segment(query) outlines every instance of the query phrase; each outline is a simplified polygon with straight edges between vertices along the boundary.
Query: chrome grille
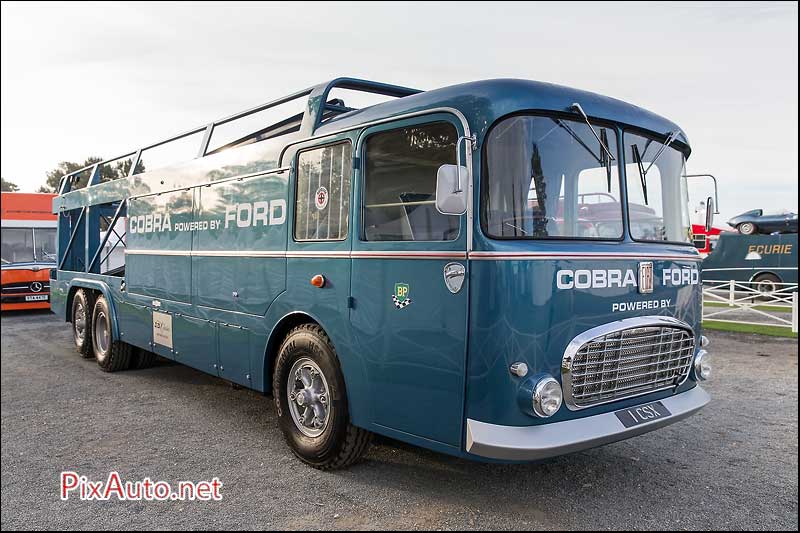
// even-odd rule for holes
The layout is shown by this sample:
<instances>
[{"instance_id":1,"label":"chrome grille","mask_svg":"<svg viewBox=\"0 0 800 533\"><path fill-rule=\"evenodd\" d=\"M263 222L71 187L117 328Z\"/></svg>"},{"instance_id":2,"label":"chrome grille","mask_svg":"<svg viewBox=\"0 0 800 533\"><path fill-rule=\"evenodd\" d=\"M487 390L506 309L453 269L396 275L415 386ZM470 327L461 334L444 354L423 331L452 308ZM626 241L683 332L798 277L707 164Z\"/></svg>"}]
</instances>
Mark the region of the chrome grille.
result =
<instances>
[{"instance_id":1,"label":"chrome grille","mask_svg":"<svg viewBox=\"0 0 800 533\"><path fill-rule=\"evenodd\" d=\"M579 409L676 386L682 383L688 376L693 358L695 340L691 329L675 320L661 319L658 323L618 329L582 341L583 336L579 336L569 347L563 361L562 375L566 404L573 409ZM642 319L628 319L639 324Z\"/></svg>"}]
</instances>

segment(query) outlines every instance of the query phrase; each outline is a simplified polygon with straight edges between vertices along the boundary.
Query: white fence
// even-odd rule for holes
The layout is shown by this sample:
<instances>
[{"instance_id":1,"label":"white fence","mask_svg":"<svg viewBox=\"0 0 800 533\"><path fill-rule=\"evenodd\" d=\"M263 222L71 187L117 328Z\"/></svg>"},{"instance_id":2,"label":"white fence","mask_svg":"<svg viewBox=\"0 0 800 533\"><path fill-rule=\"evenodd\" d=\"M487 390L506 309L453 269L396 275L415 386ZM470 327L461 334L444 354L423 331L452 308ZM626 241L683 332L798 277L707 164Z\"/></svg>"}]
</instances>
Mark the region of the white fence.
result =
<instances>
[{"instance_id":1,"label":"white fence","mask_svg":"<svg viewBox=\"0 0 800 533\"><path fill-rule=\"evenodd\" d=\"M732 281L703 281L703 319L743 324L766 325L791 328L794 333L798 333L798 284L775 283L765 289L764 285L757 286L755 283L745 282Z\"/></svg>"}]
</instances>

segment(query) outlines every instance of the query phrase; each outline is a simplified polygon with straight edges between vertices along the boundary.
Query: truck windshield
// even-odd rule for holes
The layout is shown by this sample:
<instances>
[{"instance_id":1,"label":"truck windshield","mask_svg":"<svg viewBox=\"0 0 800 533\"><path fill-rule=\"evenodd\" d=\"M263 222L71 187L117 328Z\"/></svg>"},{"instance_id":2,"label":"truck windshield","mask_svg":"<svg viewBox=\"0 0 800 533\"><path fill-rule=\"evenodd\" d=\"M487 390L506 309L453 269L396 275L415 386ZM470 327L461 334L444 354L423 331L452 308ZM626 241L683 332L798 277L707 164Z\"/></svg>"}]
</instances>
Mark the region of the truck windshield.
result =
<instances>
[{"instance_id":1,"label":"truck windshield","mask_svg":"<svg viewBox=\"0 0 800 533\"><path fill-rule=\"evenodd\" d=\"M31 228L2 228L2 264L6 264L26 262L34 262L34 256L33 233Z\"/></svg>"},{"instance_id":2,"label":"truck windshield","mask_svg":"<svg viewBox=\"0 0 800 533\"><path fill-rule=\"evenodd\" d=\"M57 262L56 237L56 228L34 228L35 256L36 260L42 262Z\"/></svg>"},{"instance_id":3,"label":"truck windshield","mask_svg":"<svg viewBox=\"0 0 800 533\"><path fill-rule=\"evenodd\" d=\"M623 138L627 157L626 173L631 237L637 240L690 243L692 238L690 215L688 209L688 193L686 179L682 177L685 173L685 156L671 145L665 148L662 142L640 135L625 133Z\"/></svg>"},{"instance_id":4,"label":"truck windshield","mask_svg":"<svg viewBox=\"0 0 800 533\"><path fill-rule=\"evenodd\" d=\"M493 128L488 136L485 169L486 180L482 190L483 199L482 222L484 230L490 237L517 239L567 238L616 240L623 237L622 211L615 130L606 126L593 124L600 141L585 122L545 116L517 116L506 119ZM609 158L601 143L606 146L615 159Z\"/></svg>"},{"instance_id":5,"label":"truck windshield","mask_svg":"<svg viewBox=\"0 0 800 533\"><path fill-rule=\"evenodd\" d=\"M56 251L56 228L2 228L2 264L25 263L37 261L42 262L55 262L57 258Z\"/></svg>"}]
</instances>

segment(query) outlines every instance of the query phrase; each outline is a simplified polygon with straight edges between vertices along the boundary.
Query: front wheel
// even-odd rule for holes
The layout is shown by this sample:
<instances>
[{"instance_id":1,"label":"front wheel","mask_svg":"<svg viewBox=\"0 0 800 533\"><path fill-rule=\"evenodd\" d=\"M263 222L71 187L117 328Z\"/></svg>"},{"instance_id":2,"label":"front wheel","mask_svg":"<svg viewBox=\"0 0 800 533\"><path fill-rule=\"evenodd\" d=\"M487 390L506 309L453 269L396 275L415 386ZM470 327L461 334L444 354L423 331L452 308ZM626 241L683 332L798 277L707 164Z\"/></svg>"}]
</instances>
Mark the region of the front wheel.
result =
<instances>
[{"instance_id":1,"label":"front wheel","mask_svg":"<svg viewBox=\"0 0 800 533\"><path fill-rule=\"evenodd\" d=\"M755 234L757 230L755 224L748 222L744 222L738 226L738 230L740 234L747 235L751 235Z\"/></svg>"},{"instance_id":2,"label":"front wheel","mask_svg":"<svg viewBox=\"0 0 800 533\"><path fill-rule=\"evenodd\" d=\"M312 323L296 327L287 335L280 348L273 377L273 393L280 426L287 443L297 457L310 466L323 470L332 470L346 467L358 461L367 449L371 438L370 432L351 425L344 381L333 346L322 328Z\"/></svg>"}]
</instances>

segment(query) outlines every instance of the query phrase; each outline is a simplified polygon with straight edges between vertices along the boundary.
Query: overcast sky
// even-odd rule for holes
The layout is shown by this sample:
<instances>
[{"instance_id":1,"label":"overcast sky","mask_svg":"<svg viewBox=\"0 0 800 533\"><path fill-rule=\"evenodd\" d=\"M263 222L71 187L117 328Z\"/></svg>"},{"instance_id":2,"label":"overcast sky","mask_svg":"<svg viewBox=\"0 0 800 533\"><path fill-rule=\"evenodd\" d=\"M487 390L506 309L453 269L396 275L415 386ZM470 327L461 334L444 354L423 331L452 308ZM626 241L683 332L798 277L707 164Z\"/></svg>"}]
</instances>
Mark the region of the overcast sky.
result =
<instances>
[{"instance_id":1,"label":"overcast sky","mask_svg":"<svg viewBox=\"0 0 800 533\"><path fill-rule=\"evenodd\" d=\"M44 183L45 173L63 160L82 161L89 155L109 157L333 77L353 76L427 89L478 79L510 77L547 81L601 93L645 107L678 123L687 133L694 149L687 170L713 173L720 179L722 219L752 208L798 210L798 9L796 3L555 4L447 3L436 5L407 3L149 4L46 4L2 2L2 176L30 192ZM709 192L697 186L694 202Z\"/></svg>"}]
</instances>

